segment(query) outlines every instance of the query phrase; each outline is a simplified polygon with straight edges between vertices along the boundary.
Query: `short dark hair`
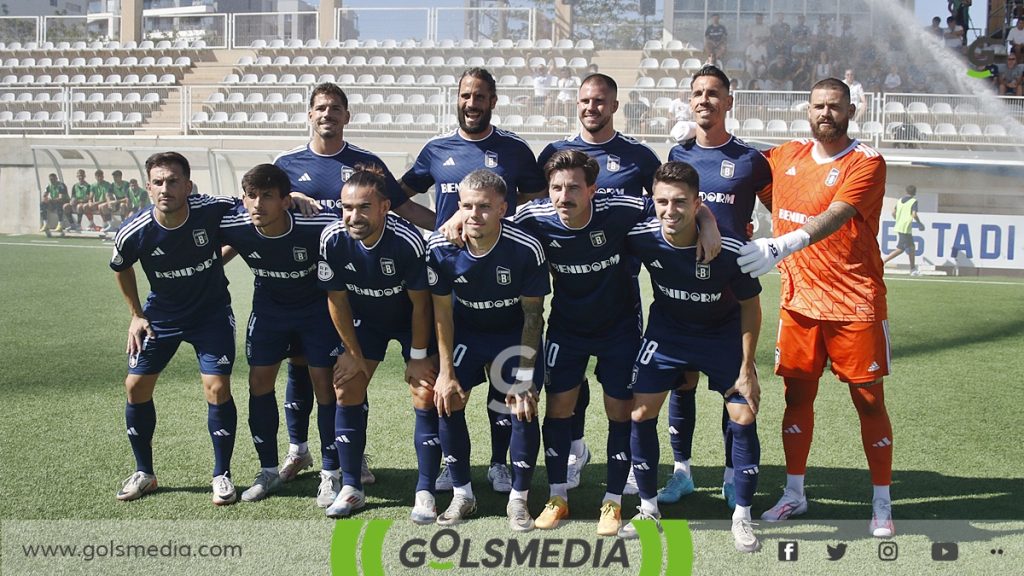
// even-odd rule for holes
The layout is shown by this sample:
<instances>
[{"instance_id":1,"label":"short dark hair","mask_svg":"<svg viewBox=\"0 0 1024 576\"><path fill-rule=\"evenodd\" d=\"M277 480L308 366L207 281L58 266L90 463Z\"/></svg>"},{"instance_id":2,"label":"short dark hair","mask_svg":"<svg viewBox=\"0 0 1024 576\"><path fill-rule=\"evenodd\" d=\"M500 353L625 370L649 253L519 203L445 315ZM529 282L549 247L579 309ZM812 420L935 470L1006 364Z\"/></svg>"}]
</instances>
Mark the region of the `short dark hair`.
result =
<instances>
[{"instance_id":1,"label":"short dark hair","mask_svg":"<svg viewBox=\"0 0 1024 576\"><path fill-rule=\"evenodd\" d=\"M346 180L342 188L349 186L358 187L368 187L372 188L381 201L389 199L386 193L385 168L375 164L355 164L353 174Z\"/></svg>"},{"instance_id":2,"label":"short dark hair","mask_svg":"<svg viewBox=\"0 0 1024 576\"><path fill-rule=\"evenodd\" d=\"M595 72L584 77L580 85L583 86L593 82L601 82L612 92L613 98L617 99L618 86L615 80L606 74Z\"/></svg>"},{"instance_id":3,"label":"short dark hair","mask_svg":"<svg viewBox=\"0 0 1024 576\"><path fill-rule=\"evenodd\" d=\"M468 76L478 79L486 84L490 90L492 95L497 95L496 82L492 74L486 69L479 67L472 67L463 72L459 79L458 86L461 86L462 80Z\"/></svg>"},{"instance_id":4,"label":"short dark hair","mask_svg":"<svg viewBox=\"0 0 1024 576\"><path fill-rule=\"evenodd\" d=\"M315 86L310 95L308 107L312 110L315 99L318 95L323 95L332 96L340 100L343 106L347 111L349 103L346 93L336 84L329 82L324 82Z\"/></svg>"},{"instance_id":5,"label":"short dark hair","mask_svg":"<svg viewBox=\"0 0 1024 576\"><path fill-rule=\"evenodd\" d=\"M47 176L50 178L57 178L57 174L55 173L51 173Z\"/></svg>"},{"instance_id":6,"label":"short dark hair","mask_svg":"<svg viewBox=\"0 0 1024 576\"><path fill-rule=\"evenodd\" d=\"M691 79L691 84L698 79L696 78L707 76L714 77L720 80L726 89L726 93L729 92L731 84L730 80L726 74L718 67L710 64L705 64L694 73Z\"/></svg>"},{"instance_id":7,"label":"short dark hair","mask_svg":"<svg viewBox=\"0 0 1024 576\"><path fill-rule=\"evenodd\" d=\"M183 155L177 152L169 151L165 152L156 153L148 157L145 163L145 172L148 180L152 168L159 166L179 165L186 179L190 179L191 173L189 162Z\"/></svg>"},{"instance_id":8,"label":"short dark hair","mask_svg":"<svg viewBox=\"0 0 1024 576\"><path fill-rule=\"evenodd\" d=\"M112 172L112 176L115 177L119 177L123 175L122 171L120 170L115 170Z\"/></svg>"},{"instance_id":9,"label":"short dark hair","mask_svg":"<svg viewBox=\"0 0 1024 576\"><path fill-rule=\"evenodd\" d=\"M671 161L663 164L656 170L654 177L654 183L684 184L695 192L699 192L699 177L698 173L690 164L679 161Z\"/></svg>"},{"instance_id":10,"label":"short dark hair","mask_svg":"<svg viewBox=\"0 0 1024 576\"><path fill-rule=\"evenodd\" d=\"M906 188L906 192L910 195L915 195L917 191L916 186L914 185L908 185Z\"/></svg>"},{"instance_id":11,"label":"short dark hair","mask_svg":"<svg viewBox=\"0 0 1024 576\"><path fill-rule=\"evenodd\" d=\"M289 194L291 190L291 183L288 174L281 168L273 164L259 164L246 172L243 176L241 182L242 189L247 193L254 191L258 191L277 190L281 198Z\"/></svg>"},{"instance_id":12,"label":"short dark hair","mask_svg":"<svg viewBox=\"0 0 1024 576\"><path fill-rule=\"evenodd\" d=\"M851 102L851 95L849 86L843 81L833 77L831 77L819 81L812 86L811 92L818 90L835 90L841 92L847 104Z\"/></svg>"},{"instance_id":13,"label":"short dark hair","mask_svg":"<svg viewBox=\"0 0 1024 576\"><path fill-rule=\"evenodd\" d=\"M587 186L593 186L596 182L600 169L599 165L596 160L580 150L563 150L554 153L544 165L544 171L546 179L550 180L552 172L563 170L570 170L578 168L583 170Z\"/></svg>"}]
</instances>

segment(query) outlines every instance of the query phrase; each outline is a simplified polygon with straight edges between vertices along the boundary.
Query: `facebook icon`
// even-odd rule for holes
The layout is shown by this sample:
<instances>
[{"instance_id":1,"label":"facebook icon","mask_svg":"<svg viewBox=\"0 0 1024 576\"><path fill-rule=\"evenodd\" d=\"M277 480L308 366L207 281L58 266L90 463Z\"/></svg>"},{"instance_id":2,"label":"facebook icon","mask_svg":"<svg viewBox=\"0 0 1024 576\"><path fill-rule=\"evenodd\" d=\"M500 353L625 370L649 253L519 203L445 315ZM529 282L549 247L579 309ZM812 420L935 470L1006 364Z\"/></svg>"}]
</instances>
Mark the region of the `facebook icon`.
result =
<instances>
[{"instance_id":1,"label":"facebook icon","mask_svg":"<svg viewBox=\"0 0 1024 576\"><path fill-rule=\"evenodd\" d=\"M794 541L784 541L778 543L778 557L779 561L798 561L798 543Z\"/></svg>"}]
</instances>

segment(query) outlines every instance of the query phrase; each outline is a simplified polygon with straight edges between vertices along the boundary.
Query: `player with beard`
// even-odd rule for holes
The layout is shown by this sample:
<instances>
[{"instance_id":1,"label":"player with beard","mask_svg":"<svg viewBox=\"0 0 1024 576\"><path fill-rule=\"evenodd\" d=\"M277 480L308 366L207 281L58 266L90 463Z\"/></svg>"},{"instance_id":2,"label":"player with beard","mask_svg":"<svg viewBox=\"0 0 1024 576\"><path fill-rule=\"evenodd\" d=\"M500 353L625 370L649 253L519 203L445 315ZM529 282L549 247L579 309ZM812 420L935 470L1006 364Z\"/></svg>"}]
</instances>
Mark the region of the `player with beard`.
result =
<instances>
[{"instance_id":1,"label":"player with beard","mask_svg":"<svg viewBox=\"0 0 1024 576\"><path fill-rule=\"evenodd\" d=\"M657 154L646 145L617 131L614 125L614 115L618 109L617 83L607 75L596 73L588 76L582 81L577 100L577 112L582 129L578 134L548 144L537 159L541 167L559 150L575 149L583 152L596 160L600 169L596 179L597 193L638 197L650 193L654 174L660 164ZM572 439L567 480L570 489L579 485L582 469L590 461L590 452L584 440L586 412L590 399L589 381L583 379L576 406L573 412ZM632 473L625 489L626 493L636 493ZM634 272L639 272L639 266L635 266Z\"/></svg>"},{"instance_id":2,"label":"player with beard","mask_svg":"<svg viewBox=\"0 0 1024 576\"><path fill-rule=\"evenodd\" d=\"M321 83L314 88L309 99L308 120L312 128L311 140L306 144L279 155L273 162L288 174L294 191L300 192L320 202L323 207L339 212L337 203L342 186L359 164L385 166L379 157L346 141L344 137L344 127L349 122L348 97L342 89L332 83ZM288 362L285 407L286 422L289 434L289 451L280 470L281 481L290 481L302 470L312 466L313 460L307 446L309 419L313 408L314 390L306 363L299 350ZM420 227L431 228L435 215L428 209L414 202L410 202L393 176L385 170L386 192L394 212ZM317 394L317 422L321 443L321 454L330 460L334 439L334 394ZM340 487L337 471L323 470L318 491L318 501L333 501ZM375 479L364 461L363 484L370 484Z\"/></svg>"},{"instance_id":3,"label":"player with beard","mask_svg":"<svg viewBox=\"0 0 1024 576\"><path fill-rule=\"evenodd\" d=\"M749 229L756 199L760 198L770 210L770 193L771 175L767 160L760 152L726 131L725 119L733 104L729 79L718 67L706 65L694 73L691 82L689 106L696 124L694 137L680 142L669 151L669 161L686 162L699 173L701 203L712 211L723 236L744 242L749 239ZM658 495L658 503L673 503L694 491L690 462L696 415L696 393L700 373L686 372L686 383L670 394L668 422L674 461L673 475ZM725 449L725 469L723 477L722 494L730 510L735 508L734 472L728 412L723 404L722 424Z\"/></svg>"},{"instance_id":4,"label":"player with beard","mask_svg":"<svg viewBox=\"0 0 1024 576\"><path fill-rule=\"evenodd\" d=\"M400 179L409 196L427 192L432 185L435 191L436 224L439 228L458 210L460 181L477 169L487 169L501 176L506 184L507 217L513 213L517 205L543 193L545 188L544 177L528 144L514 133L494 127L490 124L492 112L497 100L495 80L486 69L472 68L465 71L459 81L457 108L458 128L429 140L420 152L414 165ZM488 471L488 477L495 491L506 493L512 489L507 460L512 424L507 414L488 408L492 446L491 462ZM437 490L451 490L451 473L446 466L438 477ZM504 404L504 394L491 388L491 400Z\"/></svg>"},{"instance_id":5,"label":"player with beard","mask_svg":"<svg viewBox=\"0 0 1024 576\"><path fill-rule=\"evenodd\" d=\"M832 77L813 85L808 113L814 139L792 141L767 152L773 176L772 206L774 238L758 239L743 246L739 260L742 270L756 277L779 265L782 275L781 311L774 370L784 379L786 407L781 425L788 480L782 498L761 518L772 523L807 511L804 477L814 426L813 406L826 360L839 380L846 383L860 419L862 441L873 483L873 515L868 529L874 537L889 538L894 532L891 511L892 429L884 401L883 377L889 373L889 343L883 266L877 241L880 214L885 188L886 166L881 154L847 135L849 121L856 113L848 85Z\"/></svg>"}]
</instances>

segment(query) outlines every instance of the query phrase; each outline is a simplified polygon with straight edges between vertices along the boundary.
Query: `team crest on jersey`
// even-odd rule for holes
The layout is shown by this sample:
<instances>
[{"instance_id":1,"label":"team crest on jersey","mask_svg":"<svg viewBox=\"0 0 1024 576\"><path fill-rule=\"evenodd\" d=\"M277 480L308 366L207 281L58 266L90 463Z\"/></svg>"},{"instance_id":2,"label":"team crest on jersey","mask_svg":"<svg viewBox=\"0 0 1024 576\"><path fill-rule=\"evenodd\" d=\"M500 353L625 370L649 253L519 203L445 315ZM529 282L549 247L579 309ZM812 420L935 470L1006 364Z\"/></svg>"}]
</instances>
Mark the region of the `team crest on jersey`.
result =
<instances>
[{"instance_id":1,"label":"team crest on jersey","mask_svg":"<svg viewBox=\"0 0 1024 576\"><path fill-rule=\"evenodd\" d=\"M720 167L720 176L723 178L730 179L734 176L735 170L735 164L732 162L727 160L723 160Z\"/></svg>"},{"instance_id":2,"label":"team crest on jersey","mask_svg":"<svg viewBox=\"0 0 1024 576\"><path fill-rule=\"evenodd\" d=\"M695 278L702 280L708 280L711 276L711 270L710 265L698 262L696 265L695 274Z\"/></svg>"},{"instance_id":3,"label":"team crest on jersey","mask_svg":"<svg viewBox=\"0 0 1024 576\"><path fill-rule=\"evenodd\" d=\"M382 273L386 275L391 276L395 275L396 271L396 267L393 259L383 258L379 260Z\"/></svg>"},{"instance_id":4,"label":"team crest on jersey","mask_svg":"<svg viewBox=\"0 0 1024 576\"><path fill-rule=\"evenodd\" d=\"M428 282L430 286L436 285L438 281L438 277L436 273L433 269L428 267L427 270L427 276Z\"/></svg>"},{"instance_id":5,"label":"team crest on jersey","mask_svg":"<svg viewBox=\"0 0 1024 576\"><path fill-rule=\"evenodd\" d=\"M598 247L606 244L606 238L604 232L601 230L597 231L590 232L590 239L594 247Z\"/></svg>"},{"instance_id":6,"label":"team crest on jersey","mask_svg":"<svg viewBox=\"0 0 1024 576\"><path fill-rule=\"evenodd\" d=\"M293 247L293 257L296 262L304 262L308 260L308 256L307 251L304 247Z\"/></svg>"},{"instance_id":7,"label":"team crest on jersey","mask_svg":"<svg viewBox=\"0 0 1024 576\"><path fill-rule=\"evenodd\" d=\"M341 178L342 182L347 182L348 179L351 178L354 173L354 169L350 167L346 166L341 166Z\"/></svg>"},{"instance_id":8,"label":"team crest on jersey","mask_svg":"<svg viewBox=\"0 0 1024 576\"><path fill-rule=\"evenodd\" d=\"M614 155L608 155L606 162L606 169L610 172L615 172L619 170L621 166L619 157Z\"/></svg>"},{"instance_id":9,"label":"team crest on jersey","mask_svg":"<svg viewBox=\"0 0 1024 576\"><path fill-rule=\"evenodd\" d=\"M201 247L205 246L209 243L209 239L207 233L205 229L198 229L192 231L193 238L196 246Z\"/></svg>"},{"instance_id":10,"label":"team crest on jersey","mask_svg":"<svg viewBox=\"0 0 1024 576\"><path fill-rule=\"evenodd\" d=\"M830 187L836 184L839 178L840 172L839 168L832 168L829 172L825 180L825 185Z\"/></svg>"},{"instance_id":11,"label":"team crest on jersey","mask_svg":"<svg viewBox=\"0 0 1024 576\"><path fill-rule=\"evenodd\" d=\"M497 283L500 285L510 285L512 280L511 275L511 271L507 268L501 267L497 267L496 271Z\"/></svg>"},{"instance_id":12,"label":"team crest on jersey","mask_svg":"<svg viewBox=\"0 0 1024 576\"><path fill-rule=\"evenodd\" d=\"M318 264L318 279L325 282L329 281L334 277L334 273L332 267L325 261L320 261Z\"/></svg>"},{"instance_id":13,"label":"team crest on jersey","mask_svg":"<svg viewBox=\"0 0 1024 576\"><path fill-rule=\"evenodd\" d=\"M491 151L486 151L484 158L484 163L485 167L490 168L496 168L498 165L498 153Z\"/></svg>"}]
</instances>

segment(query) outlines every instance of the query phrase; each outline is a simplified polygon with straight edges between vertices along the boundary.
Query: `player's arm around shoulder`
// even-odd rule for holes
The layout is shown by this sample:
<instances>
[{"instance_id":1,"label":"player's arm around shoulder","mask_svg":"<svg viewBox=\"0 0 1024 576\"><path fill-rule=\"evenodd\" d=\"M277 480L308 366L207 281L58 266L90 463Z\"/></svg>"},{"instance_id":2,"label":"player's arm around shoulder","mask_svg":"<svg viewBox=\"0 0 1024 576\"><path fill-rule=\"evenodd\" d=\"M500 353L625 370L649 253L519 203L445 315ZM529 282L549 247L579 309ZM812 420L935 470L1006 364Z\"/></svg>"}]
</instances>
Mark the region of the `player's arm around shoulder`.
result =
<instances>
[{"instance_id":1,"label":"player's arm around shoulder","mask_svg":"<svg viewBox=\"0 0 1024 576\"><path fill-rule=\"evenodd\" d=\"M735 384L735 391L744 397L754 415L758 412L761 393L755 358L762 317L759 295L739 301L741 321L740 319L743 356L738 378Z\"/></svg>"},{"instance_id":2,"label":"player's arm around shoulder","mask_svg":"<svg viewBox=\"0 0 1024 576\"><path fill-rule=\"evenodd\" d=\"M457 379L454 366L454 321L452 299L451 294L439 294L434 290L432 296L435 329L436 329L439 354L439 370L434 386L434 402L439 416L449 416L454 412L464 407L468 397Z\"/></svg>"},{"instance_id":3,"label":"player's arm around shoulder","mask_svg":"<svg viewBox=\"0 0 1024 576\"><path fill-rule=\"evenodd\" d=\"M514 389L509 391L506 397L506 404L520 421L525 420L529 422L538 415L537 404L539 396L539 391L535 389L533 383L537 357L541 353L538 347L543 332L544 322L543 316L544 306L544 296L521 296L521 304L524 314L524 321L521 338L521 346L523 353L519 358L519 362ZM542 364L539 369L544 369Z\"/></svg>"}]
</instances>

